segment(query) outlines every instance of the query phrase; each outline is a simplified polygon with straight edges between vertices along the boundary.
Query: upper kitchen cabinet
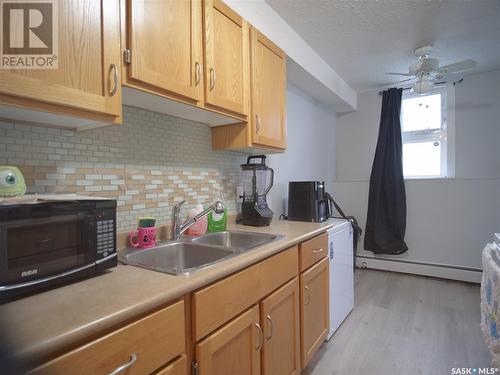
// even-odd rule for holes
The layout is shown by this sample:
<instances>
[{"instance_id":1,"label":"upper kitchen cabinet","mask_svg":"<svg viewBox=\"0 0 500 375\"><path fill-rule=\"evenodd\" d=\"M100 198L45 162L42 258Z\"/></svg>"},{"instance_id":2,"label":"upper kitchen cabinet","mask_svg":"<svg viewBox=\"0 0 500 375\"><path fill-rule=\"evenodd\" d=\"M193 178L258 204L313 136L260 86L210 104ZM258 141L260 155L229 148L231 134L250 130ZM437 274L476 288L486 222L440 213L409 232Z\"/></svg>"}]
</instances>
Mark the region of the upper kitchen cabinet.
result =
<instances>
[{"instance_id":1,"label":"upper kitchen cabinet","mask_svg":"<svg viewBox=\"0 0 500 375\"><path fill-rule=\"evenodd\" d=\"M251 115L247 124L237 124L212 128L212 143L214 149L237 149L241 150L256 149L268 151L283 151L286 147L286 55L282 50L254 28L251 28L250 34L251 80Z\"/></svg>"},{"instance_id":2,"label":"upper kitchen cabinet","mask_svg":"<svg viewBox=\"0 0 500 375\"><path fill-rule=\"evenodd\" d=\"M10 31L18 33L17 37L11 34L8 48L3 48L2 65L0 72L0 117L35 123L45 123L78 128L91 122L120 123L122 114L120 77L121 67L119 5L119 0L59 0L50 4L29 3L35 9L28 9L23 6L14 4L3 4L13 7L10 11ZM27 29L23 22L31 17L37 17L35 21L40 23L40 27Z\"/></svg>"},{"instance_id":3,"label":"upper kitchen cabinet","mask_svg":"<svg viewBox=\"0 0 500 375\"><path fill-rule=\"evenodd\" d=\"M286 148L286 54L268 39L255 29L252 29L251 36L251 89L252 93L251 97L252 117L252 140L254 144L281 149Z\"/></svg>"},{"instance_id":4,"label":"upper kitchen cabinet","mask_svg":"<svg viewBox=\"0 0 500 375\"><path fill-rule=\"evenodd\" d=\"M249 24L220 0L204 0L204 7L205 77L205 101L207 106L213 106L224 111L229 111L244 116L248 114L249 72Z\"/></svg>"},{"instance_id":5,"label":"upper kitchen cabinet","mask_svg":"<svg viewBox=\"0 0 500 375\"><path fill-rule=\"evenodd\" d=\"M202 4L200 0L165 0L161 1L143 0L127 0L124 39L125 46L124 57L124 84L129 86L157 92L196 104L203 98L202 29Z\"/></svg>"},{"instance_id":6,"label":"upper kitchen cabinet","mask_svg":"<svg viewBox=\"0 0 500 375\"><path fill-rule=\"evenodd\" d=\"M130 105L203 123L214 126L246 122L248 113L249 69L248 24L240 17L220 1L184 0L121 0L123 63L123 104Z\"/></svg>"}]
</instances>

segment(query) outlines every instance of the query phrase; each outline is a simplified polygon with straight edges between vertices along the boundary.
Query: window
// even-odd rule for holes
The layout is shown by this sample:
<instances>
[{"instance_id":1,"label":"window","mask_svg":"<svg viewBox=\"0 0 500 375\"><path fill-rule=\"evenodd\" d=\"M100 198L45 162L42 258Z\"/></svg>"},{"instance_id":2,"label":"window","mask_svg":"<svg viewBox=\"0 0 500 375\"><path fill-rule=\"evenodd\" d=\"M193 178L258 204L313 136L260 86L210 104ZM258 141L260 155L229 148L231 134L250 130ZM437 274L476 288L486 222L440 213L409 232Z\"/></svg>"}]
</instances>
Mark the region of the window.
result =
<instances>
[{"instance_id":1,"label":"window","mask_svg":"<svg viewBox=\"0 0 500 375\"><path fill-rule=\"evenodd\" d=\"M411 92L405 92L402 99L401 116L402 139L403 145L403 172L405 178L444 178L450 176L452 171L448 166L449 153L447 116L448 98L446 87L434 88L429 94L421 96Z\"/></svg>"}]
</instances>

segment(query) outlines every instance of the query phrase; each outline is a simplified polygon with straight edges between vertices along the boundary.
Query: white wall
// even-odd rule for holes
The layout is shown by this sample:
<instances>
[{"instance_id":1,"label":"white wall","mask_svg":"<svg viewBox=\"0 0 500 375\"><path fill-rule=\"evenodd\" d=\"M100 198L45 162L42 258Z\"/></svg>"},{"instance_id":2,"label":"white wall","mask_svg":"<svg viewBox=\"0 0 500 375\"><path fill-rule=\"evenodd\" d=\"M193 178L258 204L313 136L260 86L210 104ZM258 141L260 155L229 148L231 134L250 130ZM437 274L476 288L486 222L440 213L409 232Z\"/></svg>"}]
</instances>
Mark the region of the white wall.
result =
<instances>
[{"instance_id":1,"label":"white wall","mask_svg":"<svg viewBox=\"0 0 500 375\"><path fill-rule=\"evenodd\" d=\"M407 222L406 239L409 249L407 253L392 257L403 260L477 268L481 268L481 251L485 243L492 239L492 233L500 231L500 96L500 71L466 76L463 83L455 86L455 172L456 178L443 180L406 180L407 208ZM348 114L338 115L336 133L337 170L335 188L335 195L346 212L353 215L365 226L368 195L369 179L378 132L381 102L381 98L375 91L358 95L358 111ZM363 250L362 244L357 254L372 257L373 253ZM392 258L385 255L379 257Z\"/></svg>"},{"instance_id":2,"label":"white wall","mask_svg":"<svg viewBox=\"0 0 500 375\"><path fill-rule=\"evenodd\" d=\"M310 97L294 85L288 84L287 91L287 138L288 146L286 151L281 154L273 154L268 157L268 163L275 171L275 177L274 186L270 192L269 201L276 220L281 213L287 212L288 182L292 180L324 180L328 189L332 188L335 164L335 155L334 151L335 143L335 126L336 116L335 112Z\"/></svg>"},{"instance_id":3,"label":"white wall","mask_svg":"<svg viewBox=\"0 0 500 375\"><path fill-rule=\"evenodd\" d=\"M492 72L466 77L463 84L456 87L455 99L456 147L456 176L467 178L500 178L500 69Z\"/></svg>"}]
</instances>

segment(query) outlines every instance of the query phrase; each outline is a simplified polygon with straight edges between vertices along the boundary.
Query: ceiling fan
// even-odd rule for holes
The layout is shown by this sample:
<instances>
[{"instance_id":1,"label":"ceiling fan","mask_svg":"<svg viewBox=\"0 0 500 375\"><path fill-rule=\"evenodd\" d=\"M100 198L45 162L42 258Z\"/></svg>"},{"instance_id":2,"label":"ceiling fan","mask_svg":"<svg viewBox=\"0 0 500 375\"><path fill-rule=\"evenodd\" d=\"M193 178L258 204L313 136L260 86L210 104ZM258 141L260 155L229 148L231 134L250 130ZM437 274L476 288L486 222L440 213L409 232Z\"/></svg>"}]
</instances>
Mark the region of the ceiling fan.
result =
<instances>
[{"instance_id":1,"label":"ceiling fan","mask_svg":"<svg viewBox=\"0 0 500 375\"><path fill-rule=\"evenodd\" d=\"M442 66L439 66L439 60L429 56L432 50L432 46L423 46L416 49L414 52L418 59L414 64L410 65L408 73L398 73L390 72L385 74L413 77L394 83L400 83L414 81L412 88L415 93L423 95L431 91L436 83L448 80L452 77L453 73L461 72L472 68L478 65L476 61L469 59Z\"/></svg>"}]
</instances>

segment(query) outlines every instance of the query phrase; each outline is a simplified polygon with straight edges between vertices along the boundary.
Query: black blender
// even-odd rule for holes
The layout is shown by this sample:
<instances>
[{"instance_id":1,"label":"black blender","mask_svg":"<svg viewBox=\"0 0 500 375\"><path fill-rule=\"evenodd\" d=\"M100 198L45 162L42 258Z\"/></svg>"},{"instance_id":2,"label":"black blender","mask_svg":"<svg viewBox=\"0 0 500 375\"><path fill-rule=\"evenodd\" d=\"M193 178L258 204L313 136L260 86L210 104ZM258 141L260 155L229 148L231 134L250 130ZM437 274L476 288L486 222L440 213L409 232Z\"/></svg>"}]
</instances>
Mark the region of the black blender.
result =
<instances>
[{"instance_id":1,"label":"black blender","mask_svg":"<svg viewBox=\"0 0 500 375\"><path fill-rule=\"evenodd\" d=\"M269 226L272 220L273 214L267 203L266 197L273 185L274 173L273 169L266 166L265 161L267 156L263 155L255 155L247 157L247 163L241 165L242 171L243 193L243 200L241 212L241 216L238 222L245 225L258 226ZM253 160L260 160L258 163L250 162Z\"/></svg>"}]
</instances>

